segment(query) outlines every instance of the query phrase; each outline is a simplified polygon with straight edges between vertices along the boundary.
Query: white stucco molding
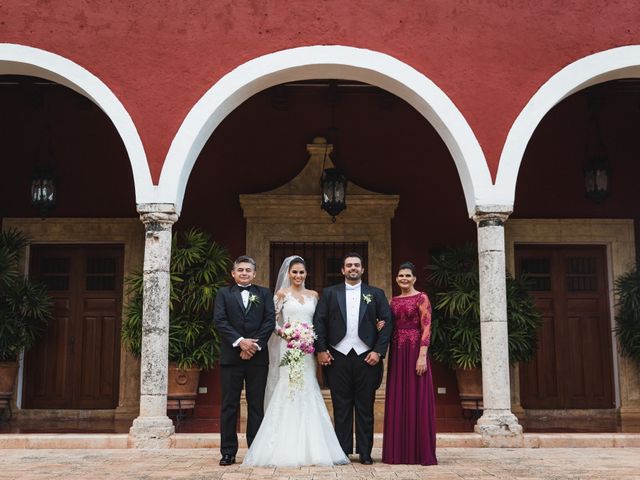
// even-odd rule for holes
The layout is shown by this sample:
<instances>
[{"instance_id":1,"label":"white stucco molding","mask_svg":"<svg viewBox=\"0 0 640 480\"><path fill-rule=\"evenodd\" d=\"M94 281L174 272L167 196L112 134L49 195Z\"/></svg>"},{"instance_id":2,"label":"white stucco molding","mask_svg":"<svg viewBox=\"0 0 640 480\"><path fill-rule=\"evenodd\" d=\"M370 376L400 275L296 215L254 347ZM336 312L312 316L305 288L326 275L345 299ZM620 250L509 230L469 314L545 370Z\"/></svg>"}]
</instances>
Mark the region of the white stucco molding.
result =
<instances>
[{"instance_id":1,"label":"white stucco molding","mask_svg":"<svg viewBox=\"0 0 640 480\"><path fill-rule=\"evenodd\" d=\"M493 194L494 203L514 204L517 177L523 156L529 141L541 120L555 105L574 93L593 85L616 79L640 77L640 45L619 47L596 53L580 59L568 65L551 77L533 96L515 120L508 134L501 156Z\"/></svg>"},{"instance_id":2,"label":"white stucco molding","mask_svg":"<svg viewBox=\"0 0 640 480\"><path fill-rule=\"evenodd\" d=\"M492 186L491 177L480 145L465 118L443 91L424 75L408 65L388 55L370 50L343 46L310 46L285 50L265 55L251 60L239 66L223 77L204 94L188 113L173 140L167 155L160 178L158 197L165 203L174 203L180 211L189 175L201 150L214 130L228 114L253 95L269 87L286 82L308 79L343 79L356 80L374 85L392 93L408 102L432 124L447 146L454 159L463 188L470 217L477 202L490 203Z\"/></svg>"},{"instance_id":3,"label":"white stucco molding","mask_svg":"<svg viewBox=\"0 0 640 480\"><path fill-rule=\"evenodd\" d=\"M97 77L76 63L59 55L40 49L16 44L0 43L0 75L26 75L46 79L63 85L77 92L92 101L110 118L121 138L127 151L133 174L137 203L143 203L142 200L155 199L155 192L144 148L137 130L129 114L115 94Z\"/></svg>"}]
</instances>

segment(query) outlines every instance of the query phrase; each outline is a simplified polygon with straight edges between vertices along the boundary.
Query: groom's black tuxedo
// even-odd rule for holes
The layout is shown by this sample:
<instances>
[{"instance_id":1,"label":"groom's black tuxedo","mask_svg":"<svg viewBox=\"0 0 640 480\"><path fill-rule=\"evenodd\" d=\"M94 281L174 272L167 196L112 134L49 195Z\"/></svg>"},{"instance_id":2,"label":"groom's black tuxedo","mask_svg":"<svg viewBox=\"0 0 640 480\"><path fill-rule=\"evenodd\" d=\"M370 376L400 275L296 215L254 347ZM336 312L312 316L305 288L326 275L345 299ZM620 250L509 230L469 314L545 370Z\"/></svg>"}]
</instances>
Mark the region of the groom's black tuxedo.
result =
<instances>
[{"instance_id":1,"label":"groom's black tuxedo","mask_svg":"<svg viewBox=\"0 0 640 480\"><path fill-rule=\"evenodd\" d=\"M331 365L322 369L330 389L334 411L334 421L337 438L346 454L353 453L353 416L355 408L357 452L369 456L373 445L374 408L375 392L380 385L383 374L382 360L375 366L368 365L364 360L370 351L375 351L383 357L386 353L392 330L392 320L388 302L382 290L362 283L358 319L358 336L370 349L359 355L352 349L346 355L333 348L344 339L347 332L347 304L345 283L323 289L314 317L314 327L317 335L316 352L330 351L334 359ZM376 326L378 319L386 322L384 327L379 333Z\"/></svg>"},{"instance_id":2,"label":"groom's black tuxedo","mask_svg":"<svg viewBox=\"0 0 640 480\"><path fill-rule=\"evenodd\" d=\"M249 286L250 301L247 308L244 307L240 288L236 285L219 289L216 298L214 312L214 321L217 329L221 336L221 352L220 356L222 404L221 415L221 454L235 456L238 448L238 442L236 429L242 388L245 383L248 412L247 427L247 441L250 446L260 426L264 413L264 395L268 371L269 357L267 347L267 342L275 326L275 309L271 292L266 288L255 285ZM260 348L250 360L243 360L240 356L241 348L232 346L240 337L256 339Z\"/></svg>"},{"instance_id":3,"label":"groom's black tuxedo","mask_svg":"<svg viewBox=\"0 0 640 480\"><path fill-rule=\"evenodd\" d=\"M381 289L367 285L363 282L361 286L361 301L359 315L358 335L363 342L382 356L386 354L392 330L390 309L384 293ZM345 284L341 283L324 289L316 310L314 318L314 327L317 335L316 348L318 352L328 351L328 345L336 345L345 337L347 329L346 301ZM377 319L385 321L385 326L379 333L376 326ZM370 296L371 302L364 300L364 296Z\"/></svg>"}]
</instances>

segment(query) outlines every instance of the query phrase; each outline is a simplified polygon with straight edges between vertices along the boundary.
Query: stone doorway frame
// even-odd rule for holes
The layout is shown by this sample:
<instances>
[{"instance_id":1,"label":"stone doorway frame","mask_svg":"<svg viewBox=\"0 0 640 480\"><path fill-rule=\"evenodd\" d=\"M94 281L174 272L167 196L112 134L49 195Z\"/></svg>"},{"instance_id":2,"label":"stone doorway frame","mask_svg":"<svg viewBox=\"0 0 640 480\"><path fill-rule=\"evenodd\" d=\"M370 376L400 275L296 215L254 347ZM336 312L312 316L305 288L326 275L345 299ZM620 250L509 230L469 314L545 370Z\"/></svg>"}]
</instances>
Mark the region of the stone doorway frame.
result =
<instances>
[{"instance_id":1,"label":"stone doorway frame","mask_svg":"<svg viewBox=\"0 0 640 480\"><path fill-rule=\"evenodd\" d=\"M320 210L320 195L308 195L280 195L257 194L239 196L247 223L246 244L246 254L253 256L257 263L256 284L269 285L269 264L270 242L368 242L368 256L367 267L370 283L382 289L390 300L392 289L391 238L391 221L399 199L398 195L360 195L348 196L348 208L340 214L334 224L325 212ZM377 391L374 409L374 432L382 432L384 409L386 374L386 368L382 385ZM241 425L245 426L247 415L244 393L241 408ZM323 396L330 414L332 415L332 407L328 390L323 390Z\"/></svg>"},{"instance_id":2,"label":"stone doorway frame","mask_svg":"<svg viewBox=\"0 0 640 480\"><path fill-rule=\"evenodd\" d=\"M317 137L306 147L310 155L308 163L298 175L288 183L270 192L240 196L239 200L247 223L246 234L246 253L254 258L257 264L256 284L270 285L270 242L356 242L367 243L368 249L367 269L369 282L383 291L390 300L392 293L391 222L399 201L399 195L386 195L368 191L350 182L347 188L347 208L332 222L331 217L321 209L320 176L323 167L333 166L330 157L333 148L323 137ZM374 429L377 433L382 431L386 378L386 369L381 387L377 390L374 411L376 422ZM241 425L245 425L247 415L244 394L241 406ZM333 413L328 389L323 394L328 410Z\"/></svg>"},{"instance_id":3,"label":"stone doorway frame","mask_svg":"<svg viewBox=\"0 0 640 480\"><path fill-rule=\"evenodd\" d=\"M14 228L24 233L33 244L122 244L124 248L124 277L142 267L144 251L144 227L138 218L48 218L43 220L38 218L3 218L2 229ZM22 409L20 405L23 385L23 362L21 358L16 397L18 409L14 412L21 418L81 418L125 420L132 419L137 415L139 406L140 370L140 361L121 347L120 360L119 389L118 407L114 409L88 410L42 410ZM125 316L127 300L126 287L123 287L123 296L122 315ZM24 260L24 271L28 273L29 261L29 251Z\"/></svg>"},{"instance_id":4,"label":"stone doorway frame","mask_svg":"<svg viewBox=\"0 0 640 480\"><path fill-rule=\"evenodd\" d=\"M615 318L614 280L631 269L635 264L636 257L633 219L511 219L505 223L506 257L508 271L513 274L515 270L515 244L550 244L605 245L607 250L607 277L609 289L610 316L613 330ZM612 330L613 374L616 406L622 416L640 416L640 371L631 361L620 355L615 336ZM520 403L519 373L517 368L513 368L511 373L513 378L511 392L513 409L520 414L525 412Z\"/></svg>"}]
</instances>

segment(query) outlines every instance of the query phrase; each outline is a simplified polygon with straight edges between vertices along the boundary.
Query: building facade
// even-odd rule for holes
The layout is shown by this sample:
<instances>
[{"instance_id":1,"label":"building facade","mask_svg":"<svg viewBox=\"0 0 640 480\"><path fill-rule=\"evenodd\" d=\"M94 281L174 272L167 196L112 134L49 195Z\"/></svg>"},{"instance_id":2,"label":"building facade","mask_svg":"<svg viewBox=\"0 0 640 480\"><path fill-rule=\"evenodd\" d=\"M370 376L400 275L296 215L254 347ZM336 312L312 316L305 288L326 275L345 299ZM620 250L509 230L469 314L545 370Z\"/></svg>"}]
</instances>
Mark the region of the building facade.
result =
<instances>
[{"instance_id":1,"label":"building facade","mask_svg":"<svg viewBox=\"0 0 640 480\"><path fill-rule=\"evenodd\" d=\"M374 2L113 2L108 10L98 2L9 2L0 7L0 96L5 110L0 131L5 154L0 185L2 228L20 228L34 240L29 258L69 259L60 275L69 277L67 327L48 332L46 348L25 358L14 404L24 416L36 411L90 411L123 418L136 417L131 428L132 445L169 445L174 426L166 414L170 233L200 226L237 256L245 252L261 258L261 280L267 285L273 248L311 248L351 244L367 249L370 279L392 293L392 268L409 258L424 272L434 251L447 246L477 241L480 264L484 411L476 426L489 445L520 444L523 432L518 419L538 410L601 410L628 417L640 416L640 371L619 354L612 331L615 317L614 279L635 266L640 213L636 196L640 149L635 131L640 119L640 14L634 2L470 2L464 1ZM515 273L536 271L541 279L534 294L546 320L536 365L509 368L507 344L505 266ZM319 210L317 184L300 182L306 166L313 164L320 137L329 138L332 160L351 180L347 210L334 222ZM123 278L141 266L145 275L145 334L140 364L119 347L119 324L127 296ZM58 203L44 221L28 202L33 169L44 166L56 169ZM433 366L439 418L461 416L454 375L441 365ZM83 287L83 263L98 257L113 266L111 289L99 299ZM217 372L203 374L196 415L216 419L219 401ZM593 158L607 157L607 198L585 197L585 175ZM65 364L64 379L38 378L37 362ZM288 213L273 208L268 195L287 195Z\"/></svg>"}]
</instances>

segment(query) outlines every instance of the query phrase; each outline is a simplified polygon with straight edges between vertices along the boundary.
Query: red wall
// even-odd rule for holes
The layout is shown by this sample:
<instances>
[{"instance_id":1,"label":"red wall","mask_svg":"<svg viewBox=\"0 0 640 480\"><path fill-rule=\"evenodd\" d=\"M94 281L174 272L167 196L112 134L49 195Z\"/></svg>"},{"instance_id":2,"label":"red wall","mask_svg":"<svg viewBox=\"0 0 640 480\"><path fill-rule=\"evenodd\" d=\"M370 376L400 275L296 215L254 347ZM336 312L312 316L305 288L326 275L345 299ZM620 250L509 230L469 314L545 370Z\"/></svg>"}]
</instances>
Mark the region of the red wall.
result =
<instances>
[{"instance_id":1,"label":"red wall","mask_svg":"<svg viewBox=\"0 0 640 480\"><path fill-rule=\"evenodd\" d=\"M640 11L635 0L566 1L534 0L484 2L439 0L426 1L344 0L299 0L295 2L231 0L201 1L116 0L111 2L62 2L35 0L5 0L0 7L0 41L38 47L67 57L94 73L114 91L131 115L141 135L156 181L169 145L188 110L221 76L243 62L268 53L298 46L336 44L360 47L387 53L418 69L442 88L463 113L479 139L494 174L507 131L526 102L547 79L564 66L588 54L618 46L640 43Z\"/></svg>"}]
</instances>

